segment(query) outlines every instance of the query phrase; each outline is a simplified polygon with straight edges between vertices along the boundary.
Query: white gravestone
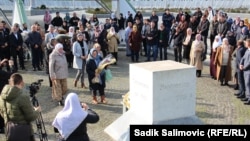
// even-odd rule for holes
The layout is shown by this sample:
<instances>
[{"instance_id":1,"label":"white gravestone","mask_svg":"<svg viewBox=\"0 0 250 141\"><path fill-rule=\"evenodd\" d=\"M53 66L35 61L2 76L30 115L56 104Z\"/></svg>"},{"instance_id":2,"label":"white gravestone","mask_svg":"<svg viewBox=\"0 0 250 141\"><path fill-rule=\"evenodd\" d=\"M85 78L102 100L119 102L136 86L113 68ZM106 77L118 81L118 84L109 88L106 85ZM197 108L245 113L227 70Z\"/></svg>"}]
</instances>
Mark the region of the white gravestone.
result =
<instances>
[{"instance_id":1,"label":"white gravestone","mask_svg":"<svg viewBox=\"0 0 250 141\"><path fill-rule=\"evenodd\" d=\"M105 129L105 132L111 136L114 140L121 141L129 141L129 125L134 124L147 124L152 125L161 124L165 125L172 124L201 124L201 121L197 118L195 114L196 100L196 68L192 66L180 63L173 61L158 61L154 62L140 63L134 64L130 64L130 109Z\"/></svg>"}]
</instances>

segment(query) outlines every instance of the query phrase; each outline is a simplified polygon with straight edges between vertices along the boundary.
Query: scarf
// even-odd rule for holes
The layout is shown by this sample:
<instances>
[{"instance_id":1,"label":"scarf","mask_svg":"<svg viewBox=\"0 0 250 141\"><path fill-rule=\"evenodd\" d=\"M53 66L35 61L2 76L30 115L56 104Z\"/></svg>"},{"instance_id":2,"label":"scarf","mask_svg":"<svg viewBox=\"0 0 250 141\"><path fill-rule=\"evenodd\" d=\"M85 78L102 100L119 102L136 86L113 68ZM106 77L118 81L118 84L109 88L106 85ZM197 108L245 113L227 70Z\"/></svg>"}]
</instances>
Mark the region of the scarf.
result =
<instances>
[{"instance_id":1,"label":"scarf","mask_svg":"<svg viewBox=\"0 0 250 141\"><path fill-rule=\"evenodd\" d=\"M221 38L218 34L215 38L215 40L214 40L212 48L215 49L221 45L222 43ZM216 41L217 38L219 41Z\"/></svg>"},{"instance_id":2,"label":"scarf","mask_svg":"<svg viewBox=\"0 0 250 141\"><path fill-rule=\"evenodd\" d=\"M55 128L57 128L61 136L66 140L72 133L83 121L87 116L88 114L88 112L84 111L82 107L81 106L79 99L76 93L69 93L67 97L66 96L65 104L64 108L57 114L52 124Z\"/></svg>"},{"instance_id":3,"label":"scarf","mask_svg":"<svg viewBox=\"0 0 250 141\"><path fill-rule=\"evenodd\" d=\"M64 51L62 52L59 51L59 49L63 48L63 45L61 43L57 43L55 46L55 49L52 51L54 51L60 55L63 55Z\"/></svg>"}]
</instances>

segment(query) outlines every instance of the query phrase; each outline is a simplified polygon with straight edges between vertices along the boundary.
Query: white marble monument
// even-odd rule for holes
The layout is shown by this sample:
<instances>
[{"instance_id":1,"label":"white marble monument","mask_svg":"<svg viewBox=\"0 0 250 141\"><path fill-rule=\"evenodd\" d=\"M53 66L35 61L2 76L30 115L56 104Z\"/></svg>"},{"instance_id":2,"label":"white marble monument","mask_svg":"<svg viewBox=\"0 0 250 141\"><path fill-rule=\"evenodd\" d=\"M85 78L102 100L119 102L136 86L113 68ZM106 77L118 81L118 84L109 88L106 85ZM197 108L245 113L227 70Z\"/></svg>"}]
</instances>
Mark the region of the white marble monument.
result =
<instances>
[{"instance_id":1,"label":"white marble monument","mask_svg":"<svg viewBox=\"0 0 250 141\"><path fill-rule=\"evenodd\" d=\"M105 129L105 132L111 136L114 140L119 141L129 141L129 125L134 124L145 124L154 125L161 124L165 125L174 124L202 124L202 123L195 114L196 100L196 68L188 65L168 60L169 61L161 61L142 63L130 64L130 109Z\"/></svg>"}]
</instances>

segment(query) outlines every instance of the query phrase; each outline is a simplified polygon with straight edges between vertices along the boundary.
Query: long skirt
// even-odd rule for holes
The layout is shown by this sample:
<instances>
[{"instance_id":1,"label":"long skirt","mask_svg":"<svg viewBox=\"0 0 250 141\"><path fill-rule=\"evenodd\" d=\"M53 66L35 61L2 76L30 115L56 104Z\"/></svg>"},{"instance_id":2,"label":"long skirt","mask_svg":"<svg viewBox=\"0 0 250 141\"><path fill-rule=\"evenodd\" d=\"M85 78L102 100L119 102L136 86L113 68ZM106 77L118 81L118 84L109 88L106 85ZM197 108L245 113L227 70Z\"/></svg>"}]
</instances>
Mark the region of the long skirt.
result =
<instances>
[{"instance_id":1,"label":"long skirt","mask_svg":"<svg viewBox=\"0 0 250 141\"><path fill-rule=\"evenodd\" d=\"M210 60L210 76L215 79L216 79L216 65L214 65L214 61L216 53L217 52L212 52L212 54Z\"/></svg>"}]
</instances>

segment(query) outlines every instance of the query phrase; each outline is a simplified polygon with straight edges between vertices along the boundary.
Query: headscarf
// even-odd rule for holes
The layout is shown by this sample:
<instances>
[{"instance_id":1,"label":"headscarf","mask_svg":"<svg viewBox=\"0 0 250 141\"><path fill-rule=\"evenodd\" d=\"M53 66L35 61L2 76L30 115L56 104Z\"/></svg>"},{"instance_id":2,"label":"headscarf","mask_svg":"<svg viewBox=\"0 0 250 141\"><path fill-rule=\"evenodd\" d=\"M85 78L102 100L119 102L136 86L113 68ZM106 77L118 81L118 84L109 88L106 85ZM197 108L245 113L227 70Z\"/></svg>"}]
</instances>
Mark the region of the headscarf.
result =
<instances>
[{"instance_id":1,"label":"headscarf","mask_svg":"<svg viewBox=\"0 0 250 141\"><path fill-rule=\"evenodd\" d=\"M114 26L110 27L109 32L112 36L113 35L116 33L114 27L112 27Z\"/></svg>"},{"instance_id":2,"label":"headscarf","mask_svg":"<svg viewBox=\"0 0 250 141\"><path fill-rule=\"evenodd\" d=\"M72 26L70 26L69 29L68 35L72 37L73 37L73 36L75 32L75 28ZM72 30L72 31L71 32L71 30Z\"/></svg>"},{"instance_id":3,"label":"headscarf","mask_svg":"<svg viewBox=\"0 0 250 141\"><path fill-rule=\"evenodd\" d=\"M65 52L60 52L59 49L63 48L63 44L59 43L58 43L55 45L55 49L53 51L57 52L60 56L61 55Z\"/></svg>"},{"instance_id":4,"label":"headscarf","mask_svg":"<svg viewBox=\"0 0 250 141\"><path fill-rule=\"evenodd\" d=\"M194 41L194 44L196 47L199 43L200 45L201 39L201 35L199 34L197 34Z\"/></svg>"},{"instance_id":5,"label":"headscarf","mask_svg":"<svg viewBox=\"0 0 250 141\"><path fill-rule=\"evenodd\" d=\"M89 58L87 59L93 59L95 62L97 66L98 66L101 60L99 54L98 56L98 52L97 49L93 47L93 49L92 47L89 54ZM97 56L95 57L93 56L93 52L96 51L97 52Z\"/></svg>"},{"instance_id":6,"label":"headscarf","mask_svg":"<svg viewBox=\"0 0 250 141\"><path fill-rule=\"evenodd\" d=\"M87 116L88 114L88 112L83 110L83 108L82 108L78 97L76 93L69 93L67 97L66 96L65 104L64 108L57 114L52 124L55 128L57 128L61 136L66 140L72 133L83 121Z\"/></svg>"},{"instance_id":7,"label":"headscarf","mask_svg":"<svg viewBox=\"0 0 250 141\"><path fill-rule=\"evenodd\" d=\"M228 42L228 40L229 39L225 38L222 40L222 45L223 51L229 52L230 50L230 46ZM227 44L224 43L226 43L227 41Z\"/></svg>"},{"instance_id":8,"label":"headscarf","mask_svg":"<svg viewBox=\"0 0 250 141\"><path fill-rule=\"evenodd\" d=\"M221 37L218 35L217 35L214 40L213 45L213 49L215 49L221 45L222 44ZM218 41L215 40L218 39Z\"/></svg>"}]
</instances>

